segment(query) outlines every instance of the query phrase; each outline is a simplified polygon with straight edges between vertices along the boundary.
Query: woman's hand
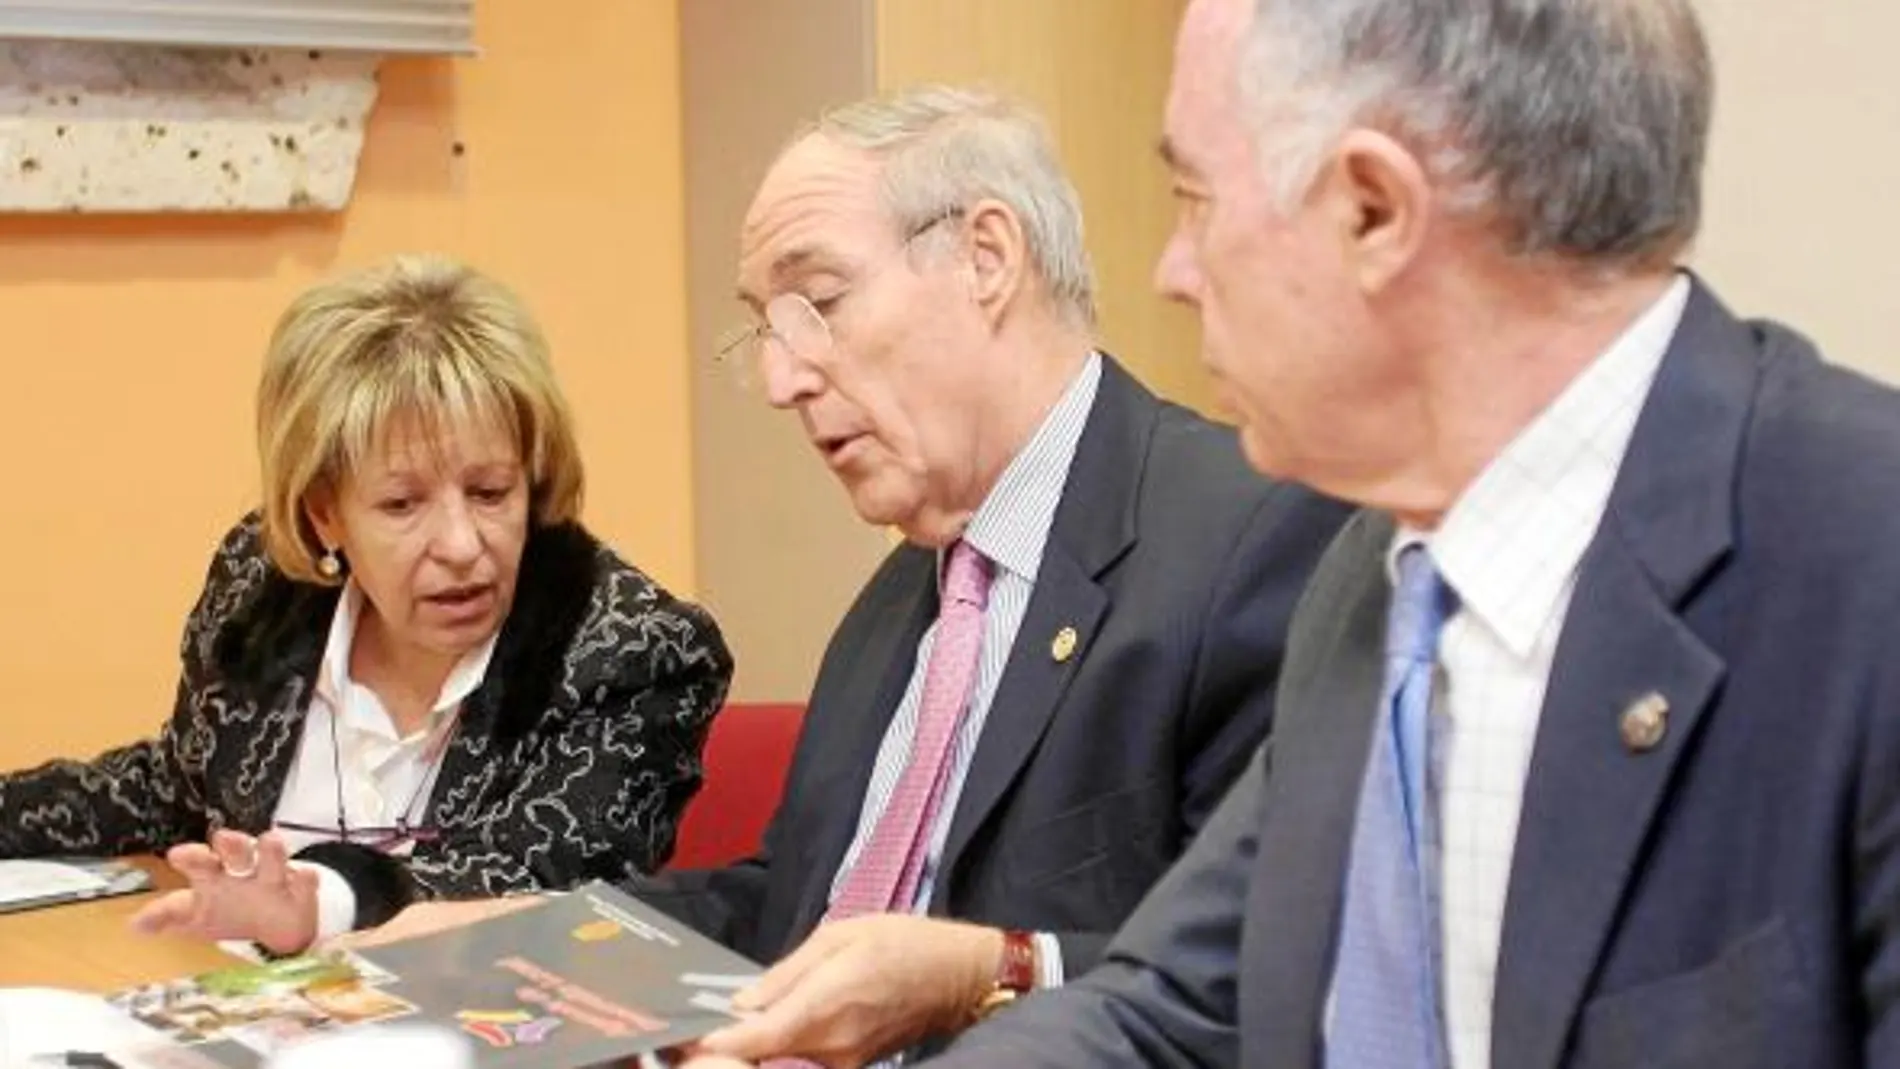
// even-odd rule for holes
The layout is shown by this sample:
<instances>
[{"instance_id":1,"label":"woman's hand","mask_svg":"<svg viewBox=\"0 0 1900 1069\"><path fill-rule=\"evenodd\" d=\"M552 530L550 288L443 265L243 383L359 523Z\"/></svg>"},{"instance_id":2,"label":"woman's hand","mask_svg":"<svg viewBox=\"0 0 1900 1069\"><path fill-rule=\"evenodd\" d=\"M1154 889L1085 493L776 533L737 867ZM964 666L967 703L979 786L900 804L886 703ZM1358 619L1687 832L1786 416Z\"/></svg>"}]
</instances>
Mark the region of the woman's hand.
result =
<instances>
[{"instance_id":1,"label":"woman's hand","mask_svg":"<svg viewBox=\"0 0 1900 1069\"><path fill-rule=\"evenodd\" d=\"M186 844L175 847L166 854L166 861L189 881L188 888L164 894L132 917L131 926L141 933L179 935L213 941L231 939L254 941L276 955L305 951L317 936L317 874L290 865L285 844L274 832L256 838L232 830L219 830L207 844Z\"/></svg>"}]
</instances>

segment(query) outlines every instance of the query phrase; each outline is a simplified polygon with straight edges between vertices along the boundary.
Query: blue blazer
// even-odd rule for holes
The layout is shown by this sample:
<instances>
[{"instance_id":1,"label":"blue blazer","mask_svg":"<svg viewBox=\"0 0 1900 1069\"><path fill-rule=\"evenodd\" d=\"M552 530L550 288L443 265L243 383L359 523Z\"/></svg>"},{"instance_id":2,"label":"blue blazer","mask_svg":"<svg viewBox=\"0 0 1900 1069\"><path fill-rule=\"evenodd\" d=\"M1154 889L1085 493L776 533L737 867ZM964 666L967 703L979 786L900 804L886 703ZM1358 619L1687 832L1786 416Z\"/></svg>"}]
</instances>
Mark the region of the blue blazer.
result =
<instances>
[{"instance_id":1,"label":"blue blazer","mask_svg":"<svg viewBox=\"0 0 1900 1069\"><path fill-rule=\"evenodd\" d=\"M1583 561L1544 705L1518 833L1496 983L1492 1062L1502 1069L1749 1069L1900 1065L1900 663L1890 622L1900 604L1900 395L1821 362L1805 339L1775 325L1739 322L1698 285L1641 416L1603 522ZM1387 585L1380 567L1390 521L1362 514L1330 551L1294 620L1274 736L1185 858L1125 925L1097 973L973 1032L950 1054L949 1066L1175 1066L1318 1067L1347 848L1377 698ZM1619 728L1624 710L1652 691L1668 703L1662 739L1647 751L1624 744Z\"/></svg>"}]
</instances>

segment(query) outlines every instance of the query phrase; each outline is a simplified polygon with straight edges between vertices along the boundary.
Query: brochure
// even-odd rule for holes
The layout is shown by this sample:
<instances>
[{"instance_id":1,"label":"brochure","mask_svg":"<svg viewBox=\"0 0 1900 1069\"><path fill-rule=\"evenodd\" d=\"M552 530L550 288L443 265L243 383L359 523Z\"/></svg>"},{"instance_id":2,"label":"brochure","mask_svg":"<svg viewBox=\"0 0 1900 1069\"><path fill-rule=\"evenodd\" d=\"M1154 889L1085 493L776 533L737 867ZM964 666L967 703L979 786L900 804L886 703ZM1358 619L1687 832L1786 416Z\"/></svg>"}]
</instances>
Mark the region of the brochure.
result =
<instances>
[{"instance_id":1,"label":"brochure","mask_svg":"<svg viewBox=\"0 0 1900 1069\"><path fill-rule=\"evenodd\" d=\"M594 883L541 904L469 926L365 951L322 953L232 968L120 992L108 999L155 1039L99 1052L124 1069L254 1069L282 1050L334 1030L397 1022L431 1024L466 1036L479 1069L586 1067L620 1062L697 1038L732 1020L729 998L759 975L760 967L606 883Z\"/></svg>"}]
</instances>

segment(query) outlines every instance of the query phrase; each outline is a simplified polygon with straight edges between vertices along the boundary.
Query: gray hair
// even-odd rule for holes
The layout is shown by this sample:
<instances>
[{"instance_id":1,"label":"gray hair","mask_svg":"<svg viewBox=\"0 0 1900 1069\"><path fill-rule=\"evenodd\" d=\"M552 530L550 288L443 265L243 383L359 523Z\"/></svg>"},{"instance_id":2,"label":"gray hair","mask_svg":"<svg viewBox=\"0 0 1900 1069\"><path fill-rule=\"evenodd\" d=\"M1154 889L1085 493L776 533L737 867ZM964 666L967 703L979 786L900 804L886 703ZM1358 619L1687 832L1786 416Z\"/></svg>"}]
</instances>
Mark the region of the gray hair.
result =
<instances>
[{"instance_id":1,"label":"gray hair","mask_svg":"<svg viewBox=\"0 0 1900 1069\"><path fill-rule=\"evenodd\" d=\"M1550 254L1605 268L1657 266L1673 260L1693 239L1701 218L1701 176L1713 101L1713 77L1707 45L1689 0L1255 0L1253 27L1241 58L1241 92L1258 124L1263 161L1271 153L1283 203L1289 204L1311 188L1326 148L1355 123L1373 124L1412 146L1457 210L1491 217L1512 252L1532 256Z\"/></svg>"},{"instance_id":2,"label":"gray hair","mask_svg":"<svg viewBox=\"0 0 1900 1069\"><path fill-rule=\"evenodd\" d=\"M826 112L808 131L882 159L881 195L889 212L908 234L987 197L1006 205L1019 218L1030 258L1054 303L1081 327L1093 328L1096 318L1093 274L1085 244L1079 197L1059 162L1043 122L1028 108L987 91L932 85L854 103Z\"/></svg>"}]
</instances>

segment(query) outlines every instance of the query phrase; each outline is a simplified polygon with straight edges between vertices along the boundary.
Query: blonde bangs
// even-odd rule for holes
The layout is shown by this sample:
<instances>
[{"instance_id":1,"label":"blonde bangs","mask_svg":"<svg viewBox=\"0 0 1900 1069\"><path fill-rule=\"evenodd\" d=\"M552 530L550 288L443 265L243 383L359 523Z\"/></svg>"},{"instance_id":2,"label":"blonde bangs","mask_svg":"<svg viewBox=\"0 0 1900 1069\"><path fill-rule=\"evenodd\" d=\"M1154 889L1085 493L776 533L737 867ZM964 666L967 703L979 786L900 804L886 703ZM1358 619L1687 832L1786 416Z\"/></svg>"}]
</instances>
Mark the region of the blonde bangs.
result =
<instances>
[{"instance_id":1,"label":"blonde bangs","mask_svg":"<svg viewBox=\"0 0 1900 1069\"><path fill-rule=\"evenodd\" d=\"M441 447L447 442L495 431L514 444L519 460L536 486L545 474L535 455L537 445L524 432L521 397L462 353L452 351L444 354L395 354L354 383L336 408L337 423L329 438L334 443L323 476L333 487L361 469L370 458L384 455L393 432L406 431L431 453L429 460L442 464Z\"/></svg>"}]
</instances>

